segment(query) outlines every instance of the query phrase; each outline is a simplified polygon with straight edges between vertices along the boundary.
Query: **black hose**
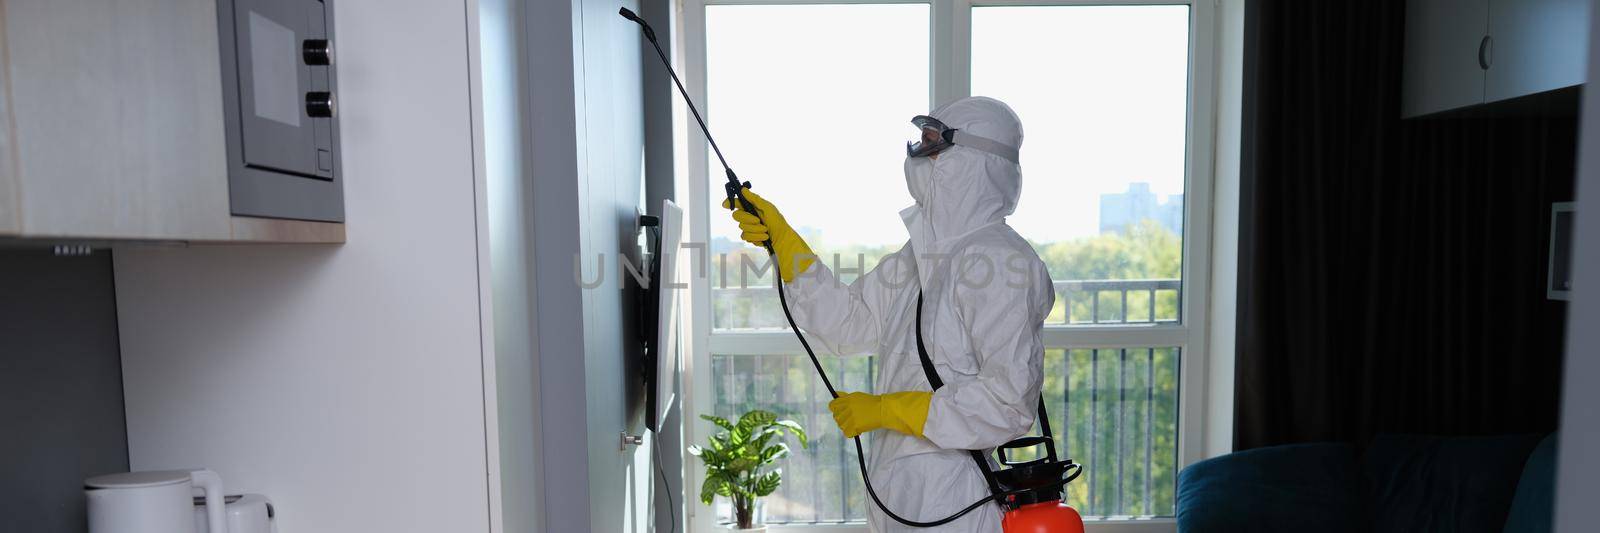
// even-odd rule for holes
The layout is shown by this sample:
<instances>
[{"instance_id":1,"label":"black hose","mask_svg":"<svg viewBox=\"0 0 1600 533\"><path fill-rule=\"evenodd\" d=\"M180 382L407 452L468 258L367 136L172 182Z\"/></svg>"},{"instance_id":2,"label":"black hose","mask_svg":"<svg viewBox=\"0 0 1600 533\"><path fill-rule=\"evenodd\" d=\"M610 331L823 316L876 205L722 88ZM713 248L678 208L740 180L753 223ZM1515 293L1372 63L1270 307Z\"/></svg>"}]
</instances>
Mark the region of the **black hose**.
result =
<instances>
[{"instance_id":1,"label":"black hose","mask_svg":"<svg viewBox=\"0 0 1600 533\"><path fill-rule=\"evenodd\" d=\"M898 522L908 526L925 528L939 526L964 516L982 505L995 499L998 495L991 495L972 504L956 514L931 522L922 522L906 519L889 510L876 493L870 481L860 437L859 435L853 438L858 459L858 464L866 490L873 501L886 515ZM773 270L777 280L780 304L789 325L805 350L828 391L831 398L838 398L839 394L831 382L806 338L800 331L787 304L785 287L782 277L779 256L775 252L771 256L774 262ZM768 243L769 252L774 251Z\"/></svg>"},{"instance_id":2,"label":"black hose","mask_svg":"<svg viewBox=\"0 0 1600 533\"><path fill-rule=\"evenodd\" d=\"M659 434L651 436L653 452L655 456L656 470L660 476L663 484L665 494L669 502L667 507L671 521L671 525L670 529L671 533L677 533L678 521L676 517L675 509L676 503L673 502L672 491L671 485L666 475L662 462L659 441Z\"/></svg>"},{"instance_id":3,"label":"black hose","mask_svg":"<svg viewBox=\"0 0 1600 533\"><path fill-rule=\"evenodd\" d=\"M867 471L860 435L853 438L858 459L858 464L865 487L871 499L882 512L895 521L911 527L928 528L940 526L961 518L985 504L1001 498L1053 486L1063 486L1078 476L1074 475L1061 481L1041 486L995 493L976 501L955 514L934 521L924 522L911 520L900 516L887 508L876 493ZM813 365L832 398L838 398L838 394L804 335L800 331L787 304L785 286L781 274L780 260L768 240L765 245L773 260L773 270L776 278L781 307L787 322L805 350Z\"/></svg>"}]
</instances>

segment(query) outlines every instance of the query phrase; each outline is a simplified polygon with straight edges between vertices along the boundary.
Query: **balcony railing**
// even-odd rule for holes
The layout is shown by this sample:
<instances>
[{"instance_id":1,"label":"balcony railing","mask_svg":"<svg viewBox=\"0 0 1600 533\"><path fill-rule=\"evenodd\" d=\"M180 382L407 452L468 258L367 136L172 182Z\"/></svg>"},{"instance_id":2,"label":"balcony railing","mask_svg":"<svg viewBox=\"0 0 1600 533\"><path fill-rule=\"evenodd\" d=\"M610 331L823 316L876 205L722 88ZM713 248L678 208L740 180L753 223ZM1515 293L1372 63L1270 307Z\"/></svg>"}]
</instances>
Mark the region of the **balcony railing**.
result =
<instances>
[{"instance_id":1,"label":"balcony railing","mask_svg":"<svg viewBox=\"0 0 1600 533\"><path fill-rule=\"evenodd\" d=\"M1044 394L1060 452L1084 466L1084 474L1068 487L1067 502L1086 516L1170 516L1173 512L1176 466L1177 378L1179 351L1176 347L1097 350L1047 350ZM784 485L766 501L766 520L773 523L834 523L864 520L867 504L851 444L840 435L827 408L827 397L804 355L713 355L714 414L731 417L759 407L799 421L813 436L809 449L794 448L794 453L782 466L785 472ZM825 360L841 390L873 391L874 365L869 357Z\"/></svg>"},{"instance_id":2,"label":"balcony railing","mask_svg":"<svg viewBox=\"0 0 1600 533\"><path fill-rule=\"evenodd\" d=\"M1179 347L1096 349L1047 348L1043 392L1060 452L1085 466L1083 476L1068 487L1067 502L1086 516L1171 516L1175 492ZM760 407L797 420L812 432L812 446L786 459L784 484L765 504L766 520L771 523L837 523L864 520L867 505L851 444L839 435L827 407L828 398L804 354L784 355L712 354L714 413L729 417ZM1070 325L1167 323L1178 322L1179 280L1088 280L1055 282L1058 298L1055 323ZM872 391L876 376L873 357L824 357L823 362L841 390ZM751 312L750 304L765 301L777 301L772 288L717 290L714 299L720 305L739 303L740 308L717 311L735 314ZM740 332L775 328L783 320L780 313L770 326L750 327L747 322L722 326Z\"/></svg>"},{"instance_id":3,"label":"balcony railing","mask_svg":"<svg viewBox=\"0 0 1600 533\"><path fill-rule=\"evenodd\" d=\"M1059 307L1064 301L1068 306L1081 301L1086 301L1089 308L1087 316L1074 313L1067 317L1066 324L1149 323L1174 323L1180 321L1181 297L1181 279L1141 279L1137 280L1067 280L1054 282Z\"/></svg>"},{"instance_id":4,"label":"balcony railing","mask_svg":"<svg viewBox=\"0 0 1600 533\"><path fill-rule=\"evenodd\" d=\"M1181 279L1138 279L1134 280L1055 280L1056 307L1045 322L1050 325L1157 324L1179 322L1181 318ZM785 329L786 325L779 305L775 287L765 286L715 288L711 290L716 330L744 330Z\"/></svg>"}]
</instances>

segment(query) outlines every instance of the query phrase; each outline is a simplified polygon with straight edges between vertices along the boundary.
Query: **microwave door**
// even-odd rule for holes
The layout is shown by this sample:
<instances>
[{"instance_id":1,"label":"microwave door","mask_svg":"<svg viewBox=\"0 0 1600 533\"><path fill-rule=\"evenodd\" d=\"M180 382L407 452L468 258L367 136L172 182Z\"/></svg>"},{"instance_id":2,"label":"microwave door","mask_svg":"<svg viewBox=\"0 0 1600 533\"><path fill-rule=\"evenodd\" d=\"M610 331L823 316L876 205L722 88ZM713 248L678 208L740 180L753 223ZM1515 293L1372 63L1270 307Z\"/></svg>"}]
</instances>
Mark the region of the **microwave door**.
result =
<instances>
[{"instance_id":1,"label":"microwave door","mask_svg":"<svg viewBox=\"0 0 1600 533\"><path fill-rule=\"evenodd\" d=\"M308 100L318 97L312 77L312 67L306 64L302 52L305 40L319 38L320 31L314 33L302 0L235 0L235 28L240 97L240 122L243 158L246 166L284 173L284 179L330 177L327 172L319 172L317 145L317 119L308 113Z\"/></svg>"}]
</instances>

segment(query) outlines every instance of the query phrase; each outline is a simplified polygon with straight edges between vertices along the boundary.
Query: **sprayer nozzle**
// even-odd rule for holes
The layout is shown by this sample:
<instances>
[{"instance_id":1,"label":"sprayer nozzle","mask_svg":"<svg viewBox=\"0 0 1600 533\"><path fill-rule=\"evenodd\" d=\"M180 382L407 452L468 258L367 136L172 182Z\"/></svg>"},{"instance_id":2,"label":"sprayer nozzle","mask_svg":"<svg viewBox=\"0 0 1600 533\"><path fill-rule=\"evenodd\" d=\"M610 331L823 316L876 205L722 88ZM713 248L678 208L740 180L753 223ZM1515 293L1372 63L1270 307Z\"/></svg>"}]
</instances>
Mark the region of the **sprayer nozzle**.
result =
<instances>
[{"instance_id":1,"label":"sprayer nozzle","mask_svg":"<svg viewBox=\"0 0 1600 533\"><path fill-rule=\"evenodd\" d=\"M624 7L619 9L619 15L626 19L634 22L640 25L644 35L652 43L656 43L656 37L653 30L650 25L636 14L627 8Z\"/></svg>"}]
</instances>

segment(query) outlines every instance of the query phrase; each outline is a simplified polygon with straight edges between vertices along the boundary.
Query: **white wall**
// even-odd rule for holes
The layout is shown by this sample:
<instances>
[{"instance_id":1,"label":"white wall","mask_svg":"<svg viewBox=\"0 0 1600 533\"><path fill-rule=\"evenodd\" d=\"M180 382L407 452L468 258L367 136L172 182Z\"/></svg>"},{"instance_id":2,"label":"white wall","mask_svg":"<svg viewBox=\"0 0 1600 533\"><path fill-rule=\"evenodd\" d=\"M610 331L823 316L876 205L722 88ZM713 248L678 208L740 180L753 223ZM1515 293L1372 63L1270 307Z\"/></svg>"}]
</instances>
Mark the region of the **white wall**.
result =
<instances>
[{"instance_id":1,"label":"white wall","mask_svg":"<svg viewBox=\"0 0 1600 533\"><path fill-rule=\"evenodd\" d=\"M542 501L538 492L540 446L536 437L541 417L537 408L538 378L534 341L536 328L532 274L532 229L528 203L533 188L528 160L528 121L523 79L524 7L520 0L481 0L479 4L482 79L484 172L487 192L486 213L489 227L493 336L496 371L497 404L504 407L497 412L502 531L527 532L542 530Z\"/></svg>"},{"instance_id":2,"label":"white wall","mask_svg":"<svg viewBox=\"0 0 1600 533\"><path fill-rule=\"evenodd\" d=\"M1236 343L1238 252L1240 191L1240 158L1245 0L1217 0L1218 41L1215 157L1212 213L1211 288L1208 318L1208 360L1205 456L1212 457L1233 452L1234 387Z\"/></svg>"},{"instance_id":3,"label":"white wall","mask_svg":"<svg viewBox=\"0 0 1600 533\"><path fill-rule=\"evenodd\" d=\"M480 274L469 59L469 15L476 15L475 1L338 0L335 6L348 243L341 246L129 247L114 254L131 464L135 470L205 465L220 472L230 489L266 493L277 503L281 532L488 532L490 512L483 345L480 340Z\"/></svg>"},{"instance_id":4,"label":"white wall","mask_svg":"<svg viewBox=\"0 0 1600 533\"><path fill-rule=\"evenodd\" d=\"M1567 332L1563 415L1558 459L1555 527L1558 532L1574 533L1594 530L1593 502L1600 501L1600 420L1593 409L1600 404L1600 389L1593 385L1600 380L1600 331L1593 326L1600 323L1600 91L1585 90L1581 130L1579 172L1577 179L1576 225L1574 239L1574 293ZM1591 39L1588 57L1590 81L1600 74L1600 31L1600 8L1591 9Z\"/></svg>"}]
</instances>

